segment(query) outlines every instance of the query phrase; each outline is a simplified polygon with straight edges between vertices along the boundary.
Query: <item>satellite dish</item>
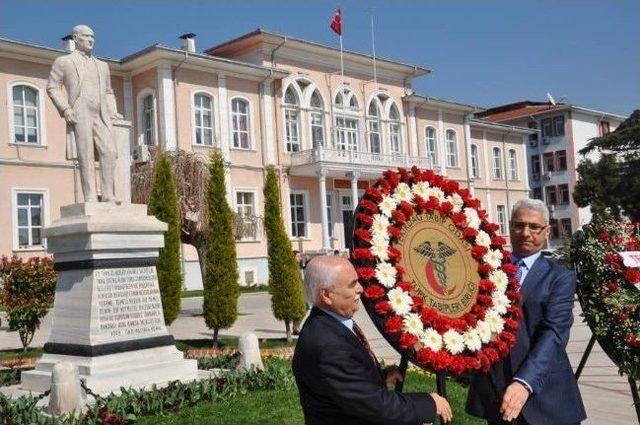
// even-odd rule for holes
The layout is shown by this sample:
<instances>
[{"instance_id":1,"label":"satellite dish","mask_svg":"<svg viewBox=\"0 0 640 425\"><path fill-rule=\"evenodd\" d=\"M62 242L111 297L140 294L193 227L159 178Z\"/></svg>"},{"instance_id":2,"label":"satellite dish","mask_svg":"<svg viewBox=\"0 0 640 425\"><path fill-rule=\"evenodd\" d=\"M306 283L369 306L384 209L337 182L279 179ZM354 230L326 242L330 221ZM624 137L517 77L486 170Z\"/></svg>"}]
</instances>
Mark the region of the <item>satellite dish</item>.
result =
<instances>
[{"instance_id":1,"label":"satellite dish","mask_svg":"<svg viewBox=\"0 0 640 425\"><path fill-rule=\"evenodd\" d=\"M547 93L547 97L550 103L554 106L556 106L556 102L552 95L548 92Z\"/></svg>"}]
</instances>

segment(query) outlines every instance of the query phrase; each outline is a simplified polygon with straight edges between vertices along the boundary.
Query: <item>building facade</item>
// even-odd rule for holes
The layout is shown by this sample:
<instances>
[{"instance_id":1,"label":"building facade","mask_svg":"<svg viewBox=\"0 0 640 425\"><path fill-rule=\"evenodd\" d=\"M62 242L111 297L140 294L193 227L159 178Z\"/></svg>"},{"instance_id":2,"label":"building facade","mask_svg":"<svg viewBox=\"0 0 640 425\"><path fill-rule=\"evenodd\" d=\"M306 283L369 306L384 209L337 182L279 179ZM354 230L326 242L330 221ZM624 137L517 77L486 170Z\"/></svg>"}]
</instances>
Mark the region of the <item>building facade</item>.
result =
<instances>
[{"instance_id":1,"label":"building facade","mask_svg":"<svg viewBox=\"0 0 640 425\"><path fill-rule=\"evenodd\" d=\"M344 51L344 76L340 71L339 49L259 30L197 53L194 34L183 35L183 48L152 45L120 60L104 59L109 65L119 110L131 124L131 163L147 161L149 146L191 151L206 158L214 150L220 151L229 165L226 178L228 201L232 208L255 225L236 242L241 284L267 283L266 239L260 225L264 210L263 187L266 166L275 165L280 175L283 216L295 249L311 253L349 249L354 209L362 192L387 168L417 166L434 170L469 187L506 236L511 205L529 194L527 155L529 139L537 130L478 118L477 107L413 93L412 80L429 74L429 69L378 58L375 73L372 56ZM0 254L45 255L46 243L40 230L58 217L60 206L82 200L77 169L65 156L65 124L46 94L47 77L53 60L73 48L58 49L0 38L0 103L7 111L0 114L0 242ZM187 289L202 287L195 248L183 244L183 262Z\"/></svg>"},{"instance_id":2,"label":"building facade","mask_svg":"<svg viewBox=\"0 0 640 425\"><path fill-rule=\"evenodd\" d=\"M585 147L590 140L614 130L627 117L566 104L559 104L525 101L488 109L475 115L483 120L535 129L539 131L529 136L526 145L526 155L529 172L528 177L532 198L544 200L549 209L552 232L548 247L553 249L562 245L565 239L582 226L591 220L591 212L589 207L579 208L573 201L572 196L578 176L576 168L580 160L579 151Z\"/></svg>"}]
</instances>

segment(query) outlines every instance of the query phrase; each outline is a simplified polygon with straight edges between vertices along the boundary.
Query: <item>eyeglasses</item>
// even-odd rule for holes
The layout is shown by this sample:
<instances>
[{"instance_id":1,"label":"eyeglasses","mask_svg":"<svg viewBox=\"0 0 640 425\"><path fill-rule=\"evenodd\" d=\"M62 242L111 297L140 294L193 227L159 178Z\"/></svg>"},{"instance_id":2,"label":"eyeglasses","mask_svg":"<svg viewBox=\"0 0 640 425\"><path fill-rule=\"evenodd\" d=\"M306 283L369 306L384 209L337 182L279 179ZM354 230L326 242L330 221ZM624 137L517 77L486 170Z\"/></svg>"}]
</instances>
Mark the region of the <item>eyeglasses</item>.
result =
<instances>
[{"instance_id":1,"label":"eyeglasses","mask_svg":"<svg viewBox=\"0 0 640 425\"><path fill-rule=\"evenodd\" d=\"M511 229L515 232L520 233L524 233L525 229L529 229L532 234L539 234L549 226L547 225L542 225L537 223L515 222L511 222Z\"/></svg>"}]
</instances>

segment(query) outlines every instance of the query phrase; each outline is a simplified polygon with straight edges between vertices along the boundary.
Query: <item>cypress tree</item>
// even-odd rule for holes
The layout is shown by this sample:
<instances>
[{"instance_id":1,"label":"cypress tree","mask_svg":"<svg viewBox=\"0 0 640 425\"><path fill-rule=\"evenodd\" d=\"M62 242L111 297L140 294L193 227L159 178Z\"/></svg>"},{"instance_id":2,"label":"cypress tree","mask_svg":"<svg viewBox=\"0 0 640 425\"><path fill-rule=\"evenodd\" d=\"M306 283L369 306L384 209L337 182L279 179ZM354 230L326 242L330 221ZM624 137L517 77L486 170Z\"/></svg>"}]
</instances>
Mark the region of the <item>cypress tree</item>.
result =
<instances>
[{"instance_id":1,"label":"cypress tree","mask_svg":"<svg viewBox=\"0 0 640 425\"><path fill-rule=\"evenodd\" d=\"M268 169L264 188L265 208L265 214L264 223L268 246L269 283L268 288L271 298L272 311L276 319L284 321L286 330L287 340L291 341L291 323L296 320L301 320L305 313L305 306L302 293L302 280L293 253L290 240L285 228L280 209L281 207L276 169L271 165Z\"/></svg>"},{"instance_id":2,"label":"cypress tree","mask_svg":"<svg viewBox=\"0 0 640 425\"><path fill-rule=\"evenodd\" d=\"M158 262L156 266L165 324L170 324L178 317L181 302L180 293L182 288L183 278L181 271L180 256L180 244L181 220L175 185L173 180L169 157L167 153L160 153L157 158L154 171L154 176L148 204L148 211L158 219L168 224L168 228L164 236L164 247L160 249Z\"/></svg>"},{"instance_id":3,"label":"cypress tree","mask_svg":"<svg viewBox=\"0 0 640 425\"><path fill-rule=\"evenodd\" d=\"M217 346L219 329L229 328L235 321L238 314L238 301L239 293L237 261L234 236L232 230L233 219L231 210L226 199L226 191L224 177L224 160L218 152L211 155L209 179L207 190L207 201L209 212L206 269L203 285L204 291L203 310L206 326L214 331L213 340L213 347Z\"/></svg>"}]
</instances>

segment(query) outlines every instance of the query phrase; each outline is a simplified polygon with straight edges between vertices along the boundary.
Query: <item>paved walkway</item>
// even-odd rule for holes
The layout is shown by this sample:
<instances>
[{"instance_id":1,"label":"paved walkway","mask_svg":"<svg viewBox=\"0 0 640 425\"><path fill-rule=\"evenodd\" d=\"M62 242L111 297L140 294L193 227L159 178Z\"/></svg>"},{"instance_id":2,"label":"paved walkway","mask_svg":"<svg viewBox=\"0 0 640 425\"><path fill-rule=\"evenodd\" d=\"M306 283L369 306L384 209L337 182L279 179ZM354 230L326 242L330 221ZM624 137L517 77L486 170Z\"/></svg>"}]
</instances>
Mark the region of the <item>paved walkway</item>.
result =
<instances>
[{"instance_id":1,"label":"paved walkway","mask_svg":"<svg viewBox=\"0 0 640 425\"><path fill-rule=\"evenodd\" d=\"M630 389L627 380L617 374L617 369L596 343L579 382L581 391L589 419L583 423L593 425L625 425L638 424L632 402ZM259 338L281 338L285 337L284 324L275 320L271 313L269 296L265 293L242 294L239 304L240 315L234 326L227 330L220 331L222 336L237 336L248 331L254 331ZM201 313L202 298L185 298L183 302L180 317L168 328L176 339L198 339L212 337L212 332L206 328ZM362 327L378 357L388 362L399 362L399 355L391 348L377 331L364 310L360 309L355 318ZM579 318L580 308L577 302L574 311L576 320L571 333L571 337L567 350L575 370L591 335L589 328ZM2 316L2 327L0 327L0 349L17 348L21 347L17 332L7 332L6 321ZM44 319L40 330L36 333L32 346L41 346L47 341L50 332L51 314Z\"/></svg>"}]
</instances>

